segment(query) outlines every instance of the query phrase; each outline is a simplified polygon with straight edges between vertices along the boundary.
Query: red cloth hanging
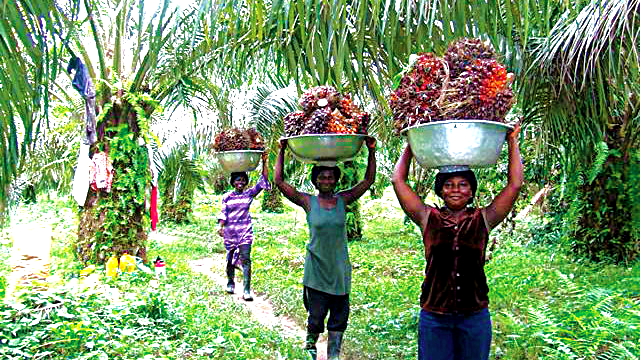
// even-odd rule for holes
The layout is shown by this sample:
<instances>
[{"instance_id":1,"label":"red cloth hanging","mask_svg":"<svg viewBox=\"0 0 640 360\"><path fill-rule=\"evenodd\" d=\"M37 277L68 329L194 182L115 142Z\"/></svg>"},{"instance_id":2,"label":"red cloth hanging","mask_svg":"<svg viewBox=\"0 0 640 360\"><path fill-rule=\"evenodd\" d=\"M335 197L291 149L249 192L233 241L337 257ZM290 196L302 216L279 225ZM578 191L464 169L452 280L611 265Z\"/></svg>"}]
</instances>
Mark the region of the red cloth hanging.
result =
<instances>
[{"instance_id":1,"label":"red cloth hanging","mask_svg":"<svg viewBox=\"0 0 640 360\"><path fill-rule=\"evenodd\" d=\"M157 186L153 186L151 192L150 211L151 223L151 227L152 231L156 231L156 225L158 221L157 200L158 191L157 190Z\"/></svg>"},{"instance_id":2,"label":"red cloth hanging","mask_svg":"<svg viewBox=\"0 0 640 360\"><path fill-rule=\"evenodd\" d=\"M110 192L113 180L114 172L111 160L109 158L106 152L99 152L94 154L89 165L89 178L92 190L97 191L100 189Z\"/></svg>"}]
</instances>

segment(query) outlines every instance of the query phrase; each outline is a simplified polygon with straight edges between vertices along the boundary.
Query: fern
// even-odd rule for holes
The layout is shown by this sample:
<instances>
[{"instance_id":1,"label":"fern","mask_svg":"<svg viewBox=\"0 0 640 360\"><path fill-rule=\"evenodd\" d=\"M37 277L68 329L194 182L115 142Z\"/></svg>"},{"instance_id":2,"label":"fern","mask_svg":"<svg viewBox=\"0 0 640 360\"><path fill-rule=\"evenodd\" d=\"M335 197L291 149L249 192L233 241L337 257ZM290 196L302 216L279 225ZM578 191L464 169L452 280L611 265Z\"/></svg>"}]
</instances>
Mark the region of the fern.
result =
<instances>
[{"instance_id":1,"label":"fern","mask_svg":"<svg viewBox=\"0 0 640 360\"><path fill-rule=\"evenodd\" d=\"M631 353L627 348L627 347L620 344L609 341L604 341L603 344L607 346L607 350L603 353L599 354L594 358L597 360L638 360L638 357ZM627 346L633 344L626 344Z\"/></svg>"},{"instance_id":2,"label":"fern","mask_svg":"<svg viewBox=\"0 0 640 360\"><path fill-rule=\"evenodd\" d=\"M587 177L587 183L590 185L601 172L603 168L603 166L609 155L609 149L607 143L602 141L596 145L595 148L596 155L592 165L588 172Z\"/></svg>"},{"instance_id":3,"label":"fern","mask_svg":"<svg viewBox=\"0 0 640 360\"><path fill-rule=\"evenodd\" d=\"M548 303L541 303L529 308L529 325L533 337L542 342L538 347L545 354L539 359L596 359L600 360L617 359L632 359L637 360L639 345L627 340L637 333L639 327L640 313L637 309L640 304L640 299L629 299L621 294L614 293L606 289L596 288L587 292L582 288L578 287L569 277L557 271L561 288L567 289L567 294L561 294L568 299L564 308L558 309Z\"/></svg>"},{"instance_id":4,"label":"fern","mask_svg":"<svg viewBox=\"0 0 640 360\"><path fill-rule=\"evenodd\" d=\"M631 204L631 235L636 241L640 241L640 151L636 149L630 156L629 176L627 183L630 188L628 192L630 199L629 203Z\"/></svg>"}]
</instances>

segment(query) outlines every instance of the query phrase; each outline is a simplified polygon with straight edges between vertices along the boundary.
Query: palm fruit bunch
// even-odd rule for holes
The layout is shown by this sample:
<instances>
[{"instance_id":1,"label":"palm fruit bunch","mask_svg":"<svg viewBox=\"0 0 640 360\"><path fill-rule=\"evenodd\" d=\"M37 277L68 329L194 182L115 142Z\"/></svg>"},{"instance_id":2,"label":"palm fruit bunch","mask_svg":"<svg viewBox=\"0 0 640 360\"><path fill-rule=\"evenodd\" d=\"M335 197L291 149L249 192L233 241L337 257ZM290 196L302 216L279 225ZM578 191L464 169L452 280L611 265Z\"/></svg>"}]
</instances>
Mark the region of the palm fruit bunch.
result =
<instances>
[{"instance_id":1,"label":"palm fruit bunch","mask_svg":"<svg viewBox=\"0 0 640 360\"><path fill-rule=\"evenodd\" d=\"M245 130L245 132L249 137L251 142L249 146L249 149L254 150L264 150L265 148L265 144L263 136L254 128L253 127Z\"/></svg>"},{"instance_id":2,"label":"palm fruit bunch","mask_svg":"<svg viewBox=\"0 0 640 360\"><path fill-rule=\"evenodd\" d=\"M369 122L369 114L360 110L353 102L350 94L341 94L335 88L328 86L318 86L309 89L303 93L298 102L302 110L293 112L286 115L284 119L284 134L288 137L307 134L366 134Z\"/></svg>"},{"instance_id":3,"label":"palm fruit bunch","mask_svg":"<svg viewBox=\"0 0 640 360\"><path fill-rule=\"evenodd\" d=\"M448 75L447 64L441 59L430 53L420 53L411 63L410 68L405 71L396 90L391 93L390 100L390 104L394 117L394 128L398 132L407 127L432 121L439 120L440 113L436 105L438 101L442 96L443 86L447 83Z\"/></svg>"},{"instance_id":4,"label":"palm fruit bunch","mask_svg":"<svg viewBox=\"0 0 640 360\"><path fill-rule=\"evenodd\" d=\"M264 150L264 140L261 134L254 128L245 129L231 128L222 131L217 134L211 147L217 152L240 150L245 150L249 149L254 150Z\"/></svg>"},{"instance_id":5,"label":"palm fruit bunch","mask_svg":"<svg viewBox=\"0 0 640 360\"><path fill-rule=\"evenodd\" d=\"M482 59L490 60L496 58L495 52L491 46L479 39L469 38L462 38L455 41L449 45L447 50L443 57L448 65L450 78L454 79L458 77L462 72L466 71L466 67L472 64L477 60Z\"/></svg>"},{"instance_id":6,"label":"palm fruit bunch","mask_svg":"<svg viewBox=\"0 0 640 360\"><path fill-rule=\"evenodd\" d=\"M305 115L304 111L296 111L288 114L284 117L284 135L287 137L295 136L301 134L306 122Z\"/></svg>"},{"instance_id":7,"label":"palm fruit bunch","mask_svg":"<svg viewBox=\"0 0 640 360\"><path fill-rule=\"evenodd\" d=\"M490 46L478 39L472 39L462 38L451 44L444 56L450 69L451 79L448 91L444 100L440 105L446 119L472 119L504 122L505 117L515 101L510 85L513 79L513 74L509 74L505 66L497 61L495 52Z\"/></svg>"},{"instance_id":8,"label":"palm fruit bunch","mask_svg":"<svg viewBox=\"0 0 640 360\"><path fill-rule=\"evenodd\" d=\"M442 59L432 54L420 54L409 70L405 72L397 89L391 94L390 105L394 115L394 126L397 132L414 125L441 120L464 119L485 120L503 122L514 101L514 96L510 86L514 74L507 73L506 67L497 61L495 52L491 46L478 39L463 38L451 43Z\"/></svg>"}]
</instances>

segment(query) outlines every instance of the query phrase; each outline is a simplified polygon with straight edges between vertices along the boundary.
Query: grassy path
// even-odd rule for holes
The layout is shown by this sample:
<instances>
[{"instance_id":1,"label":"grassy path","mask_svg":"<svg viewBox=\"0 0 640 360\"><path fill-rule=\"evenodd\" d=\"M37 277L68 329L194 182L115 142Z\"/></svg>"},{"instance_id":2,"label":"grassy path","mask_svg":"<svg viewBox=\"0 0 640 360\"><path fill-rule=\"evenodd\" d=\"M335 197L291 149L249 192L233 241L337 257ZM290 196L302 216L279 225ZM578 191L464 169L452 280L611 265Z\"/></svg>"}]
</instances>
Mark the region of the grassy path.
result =
<instances>
[{"instance_id":1,"label":"grassy path","mask_svg":"<svg viewBox=\"0 0 640 360\"><path fill-rule=\"evenodd\" d=\"M229 296L235 302L245 307L252 315L257 322L263 326L276 330L284 337L292 339L302 345L306 335L306 330L287 315L276 315L273 305L265 293L256 293L252 290L254 300L249 302L245 301L242 297L243 282L241 276L236 276L236 292ZM224 290L227 279L223 276L224 272L225 260L223 253L213 253L214 256L190 260L189 266L193 272L205 275ZM318 352L317 360L327 360L327 343L326 334L322 335L317 344ZM151 235L155 240L165 244L171 243L178 240L177 236L164 234L158 232Z\"/></svg>"},{"instance_id":2,"label":"grassy path","mask_svg":"<svg viewBox=\"0 0 640 360\"><path fill-rule=\"evenodd\" d=\"M254 294L254 301L247 302L243 300L241 291L237 290L231 297L238 303L243 304L252 314L261 325L272 328L277 328L284 337L293 338L302 343L307 332L292 319L285 315L275 315L274 309L272 304L268 298L260 294ZM191 261L190 266L193 271L207 275L217 284L224 288L226 285L226 279L220 275L223 271L224 265L224 254L215 254L215 257L205 258ZM318 360L327 360L326 349L327 345L325 336L319 340L317 345L318 349ZM243 289L242 279L236 279L236 289ZM218 268L218 272L213 270Z\"/></svg>"}]
</instances>

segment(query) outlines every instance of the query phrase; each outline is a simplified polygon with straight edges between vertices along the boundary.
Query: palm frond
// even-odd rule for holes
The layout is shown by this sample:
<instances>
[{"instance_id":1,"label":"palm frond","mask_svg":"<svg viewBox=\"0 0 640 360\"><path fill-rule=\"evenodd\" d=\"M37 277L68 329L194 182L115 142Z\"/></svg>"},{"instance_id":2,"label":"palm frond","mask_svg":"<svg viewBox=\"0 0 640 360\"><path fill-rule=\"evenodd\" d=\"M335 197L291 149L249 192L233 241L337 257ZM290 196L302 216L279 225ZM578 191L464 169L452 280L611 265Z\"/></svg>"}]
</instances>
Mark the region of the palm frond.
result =
<instances>
[{"instance_id":1,"label":"palm frond","mask_svg":"<svg viewBox=\"0 0 640 360\"><path fill-rule=\"evenodd\" d=\"M253 96L249 99L251 120L255 124L258 131L265 137L274 141L283 135L283 120L284 116L293 111L297 110L297 90L292 86L277 88L273 86L266 85L257 87Z\"/></svg>"}]
</instances>

